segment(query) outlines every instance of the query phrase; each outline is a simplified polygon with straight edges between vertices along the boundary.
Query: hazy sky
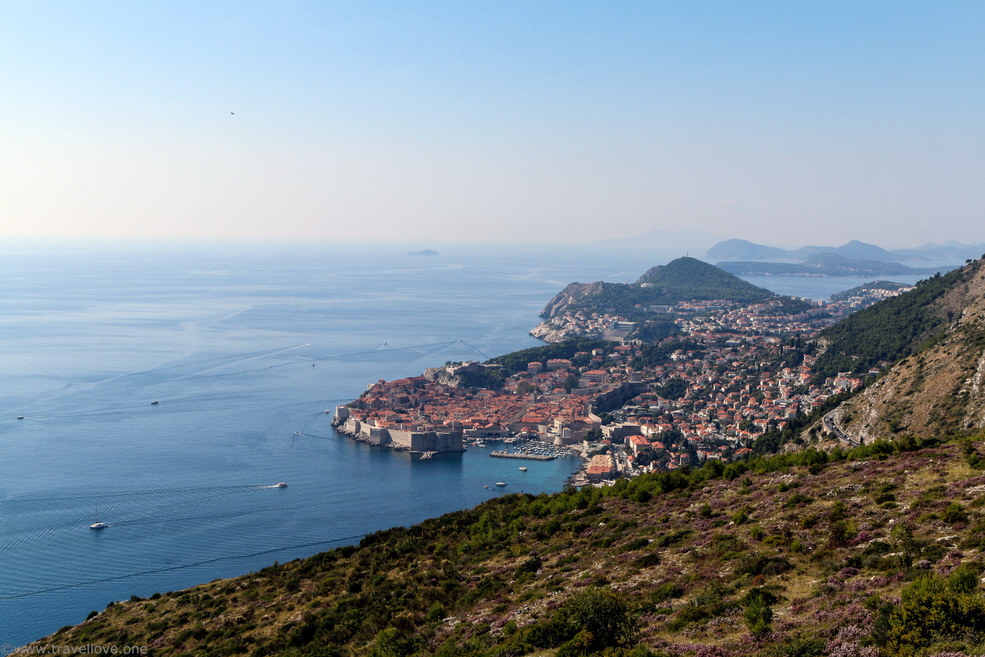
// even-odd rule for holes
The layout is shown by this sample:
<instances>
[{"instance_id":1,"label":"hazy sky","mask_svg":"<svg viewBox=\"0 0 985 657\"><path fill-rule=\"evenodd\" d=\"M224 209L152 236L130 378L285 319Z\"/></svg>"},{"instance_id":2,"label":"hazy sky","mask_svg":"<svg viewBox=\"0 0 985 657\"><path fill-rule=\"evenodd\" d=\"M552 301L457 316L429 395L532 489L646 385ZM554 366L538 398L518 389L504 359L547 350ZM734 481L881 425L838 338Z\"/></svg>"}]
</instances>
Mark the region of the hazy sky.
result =
<instances>
[{"instance_id":1,"label":"hazy sky","mask_svg":"<svg viewBox=\"0 0 985 657\"><path fill-rule=\"evenodd\" d=\"M945 241L985 242L985 3L976 1L578 2L517 1L389 2L150 0L0 0L0 237L408 239L427 245L428 240L591 240L663 230L699 230L776 245L837 244L856 238L890 247Z\"/></svg>"}]
</instances>

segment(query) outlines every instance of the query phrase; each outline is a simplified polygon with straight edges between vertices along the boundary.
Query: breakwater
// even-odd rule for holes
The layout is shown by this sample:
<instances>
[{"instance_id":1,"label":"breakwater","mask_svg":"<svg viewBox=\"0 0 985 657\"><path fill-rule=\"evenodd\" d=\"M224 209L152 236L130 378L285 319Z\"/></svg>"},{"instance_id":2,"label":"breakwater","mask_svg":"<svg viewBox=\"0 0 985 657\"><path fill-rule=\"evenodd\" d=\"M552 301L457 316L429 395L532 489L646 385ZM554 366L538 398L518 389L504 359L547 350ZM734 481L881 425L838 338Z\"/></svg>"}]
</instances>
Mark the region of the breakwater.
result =
<instances>
[{"instance_id":1,"label":"breakwater","mask_svg":"<svg viewBox=\"0 0 985 657\"><path fill-rule=\"evenodd\" d=\"M506 458L542 461L550 461L558 458L554 455L538 454L515 453L500 451L490 452L489 457Z\"/></svg>"}]
</instances>

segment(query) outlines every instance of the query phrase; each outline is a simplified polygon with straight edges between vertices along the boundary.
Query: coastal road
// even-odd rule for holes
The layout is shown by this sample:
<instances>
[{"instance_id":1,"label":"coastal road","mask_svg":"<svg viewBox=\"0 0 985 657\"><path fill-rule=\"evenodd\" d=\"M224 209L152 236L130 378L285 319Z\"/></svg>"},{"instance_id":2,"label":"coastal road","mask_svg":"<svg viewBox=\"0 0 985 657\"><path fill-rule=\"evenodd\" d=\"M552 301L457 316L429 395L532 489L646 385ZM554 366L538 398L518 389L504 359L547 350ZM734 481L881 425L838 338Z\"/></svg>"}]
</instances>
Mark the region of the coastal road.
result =
<instances>
[{"instance_id":1,"label":"coastal road","mask_svg":"<svg viewBox=\"0 0 985 657\"><path fill-rule=\"evenodd\" d=\"M826 429L835 434L838 439L848 445L853 447L859 445L858 441L852 439L841 430L834 421L833 415L834 411L833 411L826 414L823 418L823 423Z\"/></svg>"}]
</instances>

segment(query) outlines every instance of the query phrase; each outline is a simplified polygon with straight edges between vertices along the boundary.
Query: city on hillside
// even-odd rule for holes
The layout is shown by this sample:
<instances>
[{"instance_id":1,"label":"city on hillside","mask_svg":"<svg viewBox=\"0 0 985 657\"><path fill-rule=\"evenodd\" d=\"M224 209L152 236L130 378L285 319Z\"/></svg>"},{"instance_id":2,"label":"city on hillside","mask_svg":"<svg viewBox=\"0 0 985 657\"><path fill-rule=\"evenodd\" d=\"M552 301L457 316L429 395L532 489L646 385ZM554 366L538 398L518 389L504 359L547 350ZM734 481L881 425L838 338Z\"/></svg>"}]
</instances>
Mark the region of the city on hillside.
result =
<instances>
[{"instance_id":1,"label":"city on hillside","mask_svg":"<svg viewBox=\"0 0 985 657\"><path fill-rule=\"evenodd\" d=\"M625 338L640 327L622 316L580 311L565 313L549 321L570 342L604 338L564 358L533 359L509 370L495 359L487 363L451 363L420 376L374 383L355 401L337 409L334 421L340 432L372 444L421 453L426 459L437 453L504 443L490 454L518 458L549 458L570 449L585 458L585 466L571 483L598 483L647 472L699 465L710 458L725 461L751 454L754 440L772 430L783 430L790 421L822 407L829 397L861 388L863 379L843 372L819 379L813 367L817 356L807 338L859 309L910 288L897 286L892 289L865 289L827 303L816 303L806 312L790 316L774 311L779 301L742 305L722 300L678 302L674 307L647 309L663 318L672 317L677 331L652 345ZM454 385L457 377L482 374L489 369L500 375L499 386Z\"/></svg>"}]
</instances>

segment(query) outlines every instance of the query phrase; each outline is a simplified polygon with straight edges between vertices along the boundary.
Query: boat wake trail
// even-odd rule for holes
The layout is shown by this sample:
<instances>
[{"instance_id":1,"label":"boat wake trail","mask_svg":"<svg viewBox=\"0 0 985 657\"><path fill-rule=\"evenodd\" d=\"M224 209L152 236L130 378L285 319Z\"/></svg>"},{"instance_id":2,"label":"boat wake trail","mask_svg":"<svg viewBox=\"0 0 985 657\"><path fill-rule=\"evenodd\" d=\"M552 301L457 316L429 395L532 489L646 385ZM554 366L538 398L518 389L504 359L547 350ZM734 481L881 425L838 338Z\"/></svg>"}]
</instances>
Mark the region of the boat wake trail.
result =
<instances>
[{"instance_id":1,"label":"boat wake trail","mask_svg":"<svg viewBox=\"0 0 985 657\"><path fill-rule=\"evenodd\" d=\"M254 558L260 556L278 553L283 551L342 544L350 544L363 538L366 534L359 534L321 540L293 545L283 546L242 554L223 556L178 565L146 570L107 577L69 583L28 591L5 595L0 595L0 601L20 599L53 592L113 581L119 581L137 577L192 568L207 564L233 560Z\"/></svg>"}]
</instances>

